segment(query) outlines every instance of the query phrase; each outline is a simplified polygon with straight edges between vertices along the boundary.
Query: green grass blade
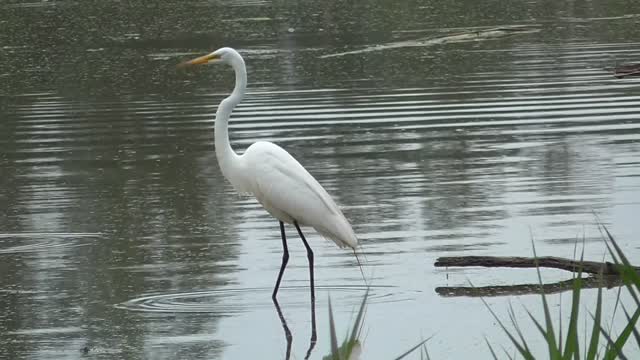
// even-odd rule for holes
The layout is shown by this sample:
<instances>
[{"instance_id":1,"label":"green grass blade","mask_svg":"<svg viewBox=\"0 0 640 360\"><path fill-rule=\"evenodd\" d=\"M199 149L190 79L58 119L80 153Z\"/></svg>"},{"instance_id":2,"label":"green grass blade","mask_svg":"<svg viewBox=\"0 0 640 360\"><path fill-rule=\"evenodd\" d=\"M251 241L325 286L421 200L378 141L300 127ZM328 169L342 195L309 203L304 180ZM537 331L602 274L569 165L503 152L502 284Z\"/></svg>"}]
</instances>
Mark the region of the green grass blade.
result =
<instances>
[{"instance_id":1,"label":"green grass blade","mask_svg":"<svg viewBox=\"0 0 640 360\"><path fill-rule=\"evenodd\" d=\"M527 313L531 319L534 323L536 327L545 338L546 339L548 334L547 333L545 329L537 319L536 321L536 319L531 312L527 309Z\"/></svg>"},{"instance_id":2,"label":"green grass blade","mask_svg":"<svg viewBox=\"0 0 640 360\"><path fill-rule=\"evenodd\" d=\"M578 326L580 299L582 284L582 267L580 267L573 283L572 297L572 301L569 327L567 333L565 347L562 359L569 360L573 357L576 360L580 359L579 353ZM584 261L584 246L583 248L580 261ZM560 330L561 334L562 330Z\"/></svg>"},{"instance_id":3,"label":"green grass blade","mask_svg":"<svg viewBox=\"0 0 640 360\"><path fill-rule=\"evenodd\" d=\"M400 360L404 358L409 355L417 349L419 348L429 340L432 338L430 336L428 339L424 340L402 354L396 358L394 359L396 360Z\"/></svg>"},{"instance_id":4,"label":"green grass blade","mask_svg":"<svg viewBox=\"0 0 640 360\"><path fill-rule=\"evenodd\" d=\"M623 348L633 331L640 315L640 307L634 313L623 330L613 344L613 347L616 351L609 356L605 357L605 359L614 359L616 354L621 352Z\"/></svg>"},{"instance_id":5,"label":"green grass blade","mask_svg":"<svg viewBox=\"0 0 640 360\"><path fill-rule=\"evenodd\" d=\"M512 306L511 302L509 302L509 306L508 313L510 319L513 326L516 331L516 333L520 339L522 344L526 351L530 353L530 348L529 350L528 345L521 331L516 319L515 313Z\"/></svg>"},{"instance_id":6,"label":"green grass blade","mask_svg":"<svg viewBox=\"0 0 640 360\"><path fill-rule=\"evenodd\" d=\"M549 354L549 358L554 360L561 359L562 356L558 348L555 337L549 306L546 300L545 294L541 291L546 327L546 331L544 331L545 337L548 344Z\"/></svg>"},{"instance_id":7,"label":"green grass blade","mask_svg":"<svg viewBox=\"0 0 640 360\"><path fill-rule=\"evenodd\" d=\"M610 240L616 251L616 252L620 259L620 262L625 265L631 265L630 263L624 254L622 250L618 245L614 238L605 225L602 225L603 228L609 240Z\"/></svg>"},{"instance_id":8,"label":"green grass blade","mask_svg":"<svg viewBox=\"0 0 640 360\"><path fill-rule=\"evenodd\" d=\"M480 299L487 308L496 321L502 329L512 342L518 351L525 359L530 360L535 360L534 356L522 345L518 341L507 329L503 323L500 319L491 308L482 296Z\"/></svg>"},{"instance_id":9,"label":"green grass blade","mask_svg":"<svg viewBox=\"0 0 640 360\"><path fill-rule=\"evenodd\" d=\"M629 261L613 236L606 227L602 225L608 240L607 247L614 261L617 265L626 288L638 306L640 306L640 297L637 292L640 291L640 276L633 265ZM633 334L639 347L640 345L640 339L635 335L639 334L635 328L638 318L640 307L635 311L633 316L629 317L627 312L624 310L628 320L627 324L614 343L609 342L611 348L605 353L605 358L615 358L616 355L622 357L620 354L623 347L631 334ZM616 302L616 310L618 304L619 296Z\"/></svg>"},{"instance_id":10,"label":"green grass blade","mask_svg":"<svg viewBox=\"0 0 640 360\"><path fill-rule=\"evenodd\" d=\"M485 341L487 345L488 346L494 360L498 360L498 358L493 348L486 337L485 336Z\"/></svg>"},{"instance_id":11,"label":"green grass blade","mask_svg":"<svg viewBox=\"0 0 640 360\"><path fill-rule=\"evenodd\" d=\"M540 287L540 292L542 299L545 318L546 327L545 336L548 346L549 352L549 359L555 360L563 358L559 350L558 346L556 342L554 331L549 308L542 286L543 283L540 270L537 259L538 259L537 254L535 249L535 245L532 236L532 247L534 255L534 259Z\"/></svg>"},{"instance_id":12,"label":"green grass blade","mask_svg":"<svg viewBox=\"0 0 640 360\"><path fill-rule=\"evenodd\" d=\"M640 296L635 292L640 291L640 276L633 265L628 260L612 235L604 225L602 226L609 241L606 243L608 249L614 261L618 266L621 273L621 276L628 290L638 306L640 306ZM609 242L613 245L615 252L609 247Z\"/></svg>"},{"instance_id":13,"label":"green grass blade","mask_svg":"<svg viewBox=\"0 0 640 360\"><path fill-rule=\"evenodd\" d=\"M512 360L516 359L516 355L513 355L509 354L507 350L503 347L502 348L503 352L504 352L508 359Z\"/></svg>"},{"instance_id":14,"label":"green grass blade","mask_svg":"<svg viewBox=\"0 0 640 360\"><path fill-rule=\"evenodd\" d=\"M423 344L422 349L424 349L424 352L426 356L426 360L431 360L426 344L427 343Z\"/></svg>"},{"instance_id":15,"label":"green grass blade","mask_svg":"<svg viewBox=\"0 0 640 360\"><path fill-rule=\"evenodd\" d=\"M605 239L605 243L606 246L615 264L617 264L621 263L621 262L616 255L617 250L615 252L613 248L612 250L610 243L606 241L607 238L611 239L614 237L612 236L608 236L611 234L607 234L608 232L604 224L598 220L598 224L601 234Z\"/></svg>"},{"instance_id":16,"label":"green grass blade","mask_svg":"<svg viewBox=\"0 0 640 360\"><path fill-rule=\"evenodd\" d=\"M636 289L640 288L640 279L634 267L630 264L628 260L612 235L604 225L601 225L604 230L608 241L606 245L609 252L620 273L622 279L625 286L636 303L640 307L640 301L636 293ZM632 323L629 322L616 341L611 340L607 332L601 331L607 336L608 344L605 352L604 359L612 359L621 354L622 347L627 340L629 335L628 326ZM621 290L619 289L614 308L614 317L620 302L620 298ZM612 322L609 332L611 332ZM635 325L636 319L633 324Z\"/></svg>"},{"instance_id":17,"label":"green grass blade","mask_svg":"<svg viewBox=\"0 0 640 360\"><path fill-rule=\"evenodd\" d=\"M331 355L332 360L340 360L339 348L338 347L336 330L335 325L330 297L329 298L328 302L329 314L330 336L332 357Z\"/></svg>"},{"instance_id":18,"label":"green grass blade","mask_svg":"<svg viewBox=\"0 0 640 360\"><path fill-rule=\"evenodd\" d=\"M362 301L353 327L349 339L349 343L353 345L358 338L361 332L366 305L366 302L368 298L369 290L368 288L364 296Z\"/></svg>"},{"instance_id":19,"label":"green grass blade","mask_svg":"<svg viewBox=\"0 0 640 360\"><path fill-rule=\"evenodd\" d=\"M596 359L598 347L600 339L599 339L601 324L602 302L602 287L599 287L598 290L596 308L595 315L592 315L593 321L593 326L590 339L589 346L587 352L586 360L594 360Z\"/></svg>"},{"instance_id":20,"label":"green grass blade","mask_svg":"<svg viewBox=\"0 0 640 360\"><path fill-rule=\"evenodd\" d=\"M562 355L563 351L563 341L562 334L563 336L562 316L562 294L560 294L560 302L559 309L558 314L559 312L558 318L559 322L558 329L558 343L557 341L558 346L558 350Z\"/></svg>"},{"instance_id":21,"label":"green grass blade","mask_svg":"<svg viewBox=\"0 0 640 360\"><path fill-rule=\"evenodd\" d=\"M616 295L616 299L615 303L611 317L612 320L616 318L616 316L618 309L621 304L621 301L622 287L619 287ZM614 321L612 321L609 325L608 333L612 333L613 331Z\"/></svg>"},{"instance_id":22,"label":"green grass blade","mask_svg":"<svg viewBox=\"0 0 640 360\"><path fill-rule=\"evenodd\" d=\"M632 329L632 333L636 341L636 343L640 349L640 333L634 326ZM631 317L624 306L623 305L623 310L627 319L628 323L630 323L632 322L632 318Z\"/></svg>"},{"instance_id":23,"label":"green grass blade","mask_svg":"<svg viewBox=\"0 0 640 360\"><path fill-rule=\"evenodd\" d=\"M623 360L629 360L622 352L622 348L618 348L616 344L603 327L599 327L602 334L606 339L609 345L602 359L607 359L607 360L619 358Z\"/></svg>"}]
</instances>

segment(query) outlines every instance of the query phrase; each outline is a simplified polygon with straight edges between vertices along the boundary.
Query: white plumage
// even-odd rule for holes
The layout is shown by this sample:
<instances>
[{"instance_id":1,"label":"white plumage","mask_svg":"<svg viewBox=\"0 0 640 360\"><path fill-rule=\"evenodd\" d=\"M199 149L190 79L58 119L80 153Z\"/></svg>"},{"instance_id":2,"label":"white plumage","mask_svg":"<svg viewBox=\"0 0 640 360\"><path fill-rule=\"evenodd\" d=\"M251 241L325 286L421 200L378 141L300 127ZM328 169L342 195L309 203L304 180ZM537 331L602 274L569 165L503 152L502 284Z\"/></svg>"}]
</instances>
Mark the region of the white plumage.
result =
<instances>
[{"instance_id":1,"label":"white plumage","mask_svg":"<svg viewBox=\"0 0 640 360\"><path fill-rule=\"evenodd\" d=\"M253 169L256 175L252 179L250 191L262 205L271 215L284 222L291 225L295 219L301 226L311 226L319 233L332 240L341 248L347 246L353 248L357 247L357 239L349 223L339 208L327 192L307 170L285 150L273 143L260 141L250 146L240 158L244 166L248 169Z\"/></svg>"}]
</instances>

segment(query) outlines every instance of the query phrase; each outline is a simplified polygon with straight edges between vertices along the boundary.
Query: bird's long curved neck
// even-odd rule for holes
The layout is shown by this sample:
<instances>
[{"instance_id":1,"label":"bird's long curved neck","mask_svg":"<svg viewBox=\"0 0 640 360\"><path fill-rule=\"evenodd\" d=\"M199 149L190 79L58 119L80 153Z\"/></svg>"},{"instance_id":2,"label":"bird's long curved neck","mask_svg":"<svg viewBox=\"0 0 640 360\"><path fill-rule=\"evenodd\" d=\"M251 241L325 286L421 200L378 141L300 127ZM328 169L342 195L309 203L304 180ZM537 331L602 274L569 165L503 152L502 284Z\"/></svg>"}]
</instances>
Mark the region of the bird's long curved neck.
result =
<instances>
[{"instance_id":1,"label":"bird's long curved neck","mask_svg":"<svg viewBox=\"0 0 640 360\"><path fill-rule=\"evenodd\" d=\"M233 167L238 164L237 160L238 156L231 147L228 132L228 124L231 113L245 95L247 83L247 78L246 69L242 58L238 58L232 65L235 72L236 81L234 90L230 95L221 102L216 113L215 126L215 143L216 155L220 166L223 173L229 178L233 171Z\"/></svg>"}]
</instances>

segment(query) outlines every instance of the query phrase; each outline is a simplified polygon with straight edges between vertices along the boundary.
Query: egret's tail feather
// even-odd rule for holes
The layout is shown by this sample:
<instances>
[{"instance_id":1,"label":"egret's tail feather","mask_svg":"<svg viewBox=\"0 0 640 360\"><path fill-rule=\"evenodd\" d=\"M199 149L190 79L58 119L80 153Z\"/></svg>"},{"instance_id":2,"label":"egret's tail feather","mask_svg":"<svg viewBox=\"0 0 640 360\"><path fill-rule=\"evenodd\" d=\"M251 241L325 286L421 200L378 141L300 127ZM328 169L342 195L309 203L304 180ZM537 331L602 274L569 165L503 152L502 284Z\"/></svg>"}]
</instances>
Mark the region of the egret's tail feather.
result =
<instances>
[{"instance_id":1,"label":"egret's tail feather","mask_svg":"<svg viewBox=\"0 0 640 360\"><path fill-rule=\"evenodd\" d=\"M343 216L342 216L332 223L337 224L341 227L339 231L333 231L320 227L314 227L314 229L326 239L330 239L341 248L351 248L353 252L363 279L368 288L369 285L363 270L362 263L357 253L357 247L363 248L362 247L347 219Z\"/></svg>"}]
</instances>

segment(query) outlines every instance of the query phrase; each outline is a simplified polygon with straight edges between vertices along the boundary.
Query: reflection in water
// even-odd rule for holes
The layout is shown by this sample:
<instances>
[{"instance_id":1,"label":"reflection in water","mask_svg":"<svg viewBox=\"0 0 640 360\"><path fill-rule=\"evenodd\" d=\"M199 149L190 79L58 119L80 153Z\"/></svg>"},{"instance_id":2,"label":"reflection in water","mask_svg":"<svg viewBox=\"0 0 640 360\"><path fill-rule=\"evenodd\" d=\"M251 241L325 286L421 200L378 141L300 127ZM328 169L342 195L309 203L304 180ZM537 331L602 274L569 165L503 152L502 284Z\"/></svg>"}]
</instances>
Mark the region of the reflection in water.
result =
<instances>
[{"instance_id":1,"label":"reflection in water","mask_svg":"<svg viewBox=\"0 0 640 360\"><path fill-rule=\"evenodd\" d=\"M278 301L276 297L273 297L273 303L278 315L282 325L285 336L286 344L286 354L285 359L289 360L291 355L291 349L293 338L291 331L283 314ZM314 349L317 342L316 320L316 312L315 299L312 299L310 310L312 320L311 327L311 336L308 349L307 350L304 358L309 359Z\"/></svg>"},{"instance_id":2,"label":"reflection in water","mask_svg":"<svg viewBox=\"0 0 640 360\"><path fill-rule=\"evenodd\" d=\"M291 349L293 337L287 323L285 318L282 312L279 304L276 298L274 296L273 302L279 318L281 322L285 336L286 344L286 355L284 359L289 360L291 355ZM312 310L315 314L315 307L313 304ZM309 352L309 354L311 350L311 346ZM308 358L308 355L305 357ZM313 331L315 332L315 328ZM315 342L312 343L315 344Z\"/></svg>"},{"instance_id":3,"label":"reflection in water","mask_svg":"<svg viewBox=\"0 0 640 360\"><path fill-rule=\"evenodd\" d=\"M0 234L0 239L8 239L2 242L3 247L0 248L0 254L13 254L26 252L47 251L55 251L57 247L82 246L91 245L95 243L90 239L102 236L98 233L10 233Z\"/></svg>"},{"instance_id":4,"label":"reflection in water","mask_svg":"<svg viewBox=\"0 0 640 360\"><path fill-rule=\"evenodd\" d=\"M244 313L252 309L262 309L267 310L272 308L272 303L265 300L273 289L269 287L259 288L227 288L199 291L151 294L128 300L116 305L116 307L130 311L164 313L211 313L225 315ZM303 295L307 295L309 291L308 285L294 287L282 287L284 304L285 308L300 310L309 309L309 303ZM319 286L318 290L331 293L334 299L343 302L348 302L351 306L356 303L351 299L358 296L366 290L366 286ZM374 304L388 302L406 301L406 294L404 298L399 290L385 286L377 286L372 288L369 298L369 302Z\"/></svg>"},{"instance_id":5,"label":"reflection in water","mask_svg":"<svg viewBox=\"0 0 640 360\"><path fill-rule=\"evenodd\" d=\"M538 295L542 293L546 295L565 292L569 292L574 290L576 279L570 279L547 284L534 283L496 286L486 286L480 287L468 286L446 287L436 287L435 291L441 296L448 297L457 297L461 296L468 297L490 297L503 296L526 295ZM580 288L584 290L605 287L609 289L623 285L622 279L618 276L606 276L602 278L597 276L590 276L580 280Z\"/></svg>"},{"instance_id":6,"label":"reflection in water","mask_svg":"<svg viewBox=\"0 0 640 360\"><path fill-rule=\"evenodd\" d=\"M530 229L539 253L571 257L575 237L588 239L585 257L601 258L604 249L593 226L594 209L634 257L640 180L637 81L613 78L605 68L637 58L638 27L625 14L640 13L640 4L612 0L605 6L536 1L505 6L463 0L426 6L420 1L381 4L338 1L297 3L262 1L198 2L19 2L0 6L0 188L0 358L81 358L83 348L108 357L169 359L252 358L283 354L281 325L268 298L282 249L271 218L254 201L237 196L222 178L213 155L213 106L227 93L234 79L225 71L184 74L173 69L178 57L227 44L246 54L251 80L249 96L234 114L231 125L236 149L265 138L284 146L339 200L360 236L374 286L368 312L366 359L390 358L414 345L422 332L437 331L440 342L429 349L436 358L464 358L468 351L480 352L492 320L474 299L438 297L433 286L461 286L473 270L438 272L431 267L436 256L457 254L530 255ZM326 245L315 235L308 236L316 254L319 349L311 357L328 349L325 299L330 293L338 325L347 323L364 287L353 256ZM541 27L540 32L480 42L406 48L320 59L324 55L357 50L368 46L435 37L445 32L525 23ZM293 335L309 331L308 273L303 244L293 241L281 311ZM509 271L509 279L485 272L481 279L496 285L533 282L523 274ZM292 341L291 357L305 355L309 343ZM496 308L507 304L494 297Z\"/></svg>"}]
</instances>

